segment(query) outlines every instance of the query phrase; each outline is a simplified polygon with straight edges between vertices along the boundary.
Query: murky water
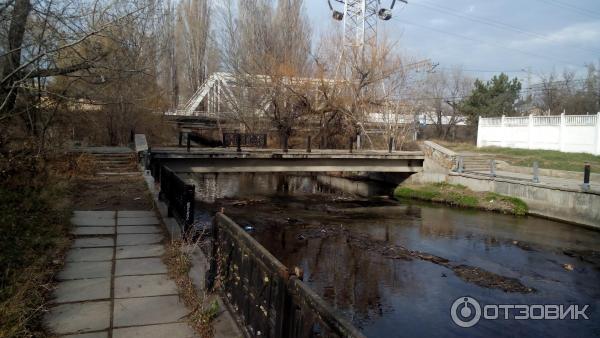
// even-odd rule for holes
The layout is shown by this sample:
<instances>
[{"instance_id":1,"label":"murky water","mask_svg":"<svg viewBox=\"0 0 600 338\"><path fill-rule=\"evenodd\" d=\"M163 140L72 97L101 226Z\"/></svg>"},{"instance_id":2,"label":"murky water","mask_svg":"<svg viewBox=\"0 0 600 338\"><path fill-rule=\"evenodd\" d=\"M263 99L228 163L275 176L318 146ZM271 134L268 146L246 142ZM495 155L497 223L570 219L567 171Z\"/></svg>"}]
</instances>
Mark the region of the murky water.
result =
<instances>
[{"instance_id":1,"label":"murky water","mask_svg":"<svg viewBox=\"0 0 600 338\"><path fill-rule=\"evenodd\" d=\"M492 213L454 209L430 204L406 204L383 198L363 198L354 194L381 195L390 192L390 187L351 182L338 178L257 174L229 175L196 175L198 207L208 210L224 207L227 214L243 226L252 226L254 237L287 266L300 266L304 272L304 280L333 306L345 315L369 337L410 337L541 336L574 337L600 336L600 233L572 225L531 217L516 217ZM470 296L484 304L588 304L588 320L482 320L472 328L461 328L453 323L450 314L451 303L461 296ZM396 259L372 246L398 246L444 258L456 265L462 264L483 269L498 275L517 279L527 287L536 290L530 293L506 292L496 288L483 287L462 278L446 266L420 259ZM367 236L367 245L355 245L354 235ZM352 190L355 194L339 193L340 188ZM200 216L210 218L208 211Z\"/></svg>"}]
</instances>

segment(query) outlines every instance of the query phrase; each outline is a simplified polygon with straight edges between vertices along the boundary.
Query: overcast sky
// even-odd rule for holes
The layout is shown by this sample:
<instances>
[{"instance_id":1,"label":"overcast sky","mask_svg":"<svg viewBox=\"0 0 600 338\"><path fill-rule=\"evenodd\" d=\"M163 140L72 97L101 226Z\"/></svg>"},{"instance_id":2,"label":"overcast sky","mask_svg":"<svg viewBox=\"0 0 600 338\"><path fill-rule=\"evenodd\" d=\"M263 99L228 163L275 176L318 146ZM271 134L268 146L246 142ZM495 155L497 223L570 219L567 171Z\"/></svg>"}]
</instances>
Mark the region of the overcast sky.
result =
<instances>
[{"instance_id":1,"label":"overcast sky","mask_svg":"<svg viewBox=\"0 0 600 338\"><path fill-rule=\"evenodd\" d=\"M398 39L401 50L416 57L427 58L445 68L460 65L473 76L486 79L502 71L526 81L527 74L523 69L531 68L534 83L539 74L555 71L559 73L566 68L578 71L578 77L585 76L584 64L600 61L600 0L422 0L409 0L407 5L397 2L393 19L387 22L379 21L379 29L394 39ZM316 34L329 29L342 29L342 22L333 22L326 0L305 0L306 6ZM382 0L382 5L389 6L390 0Z\"/></svg>"}]
</instances>

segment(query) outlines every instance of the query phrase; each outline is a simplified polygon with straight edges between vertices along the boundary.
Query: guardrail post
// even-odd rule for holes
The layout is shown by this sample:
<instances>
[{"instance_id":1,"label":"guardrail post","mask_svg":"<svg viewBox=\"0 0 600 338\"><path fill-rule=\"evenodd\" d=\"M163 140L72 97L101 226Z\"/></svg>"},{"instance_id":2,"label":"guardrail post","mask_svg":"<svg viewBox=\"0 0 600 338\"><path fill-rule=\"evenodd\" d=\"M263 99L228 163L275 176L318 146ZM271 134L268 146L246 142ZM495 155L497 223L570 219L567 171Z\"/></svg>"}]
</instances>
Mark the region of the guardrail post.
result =
<instances>
[{"instance_id":1,"label":"guardrail post","mask_svg":"<svg viewBox=\"0 0 600 338\"><path fill-rule=\"evenodd\" d=\"M539 165L538 161L534 161L533 164L533 176L532 181L535 183L540 183L539 174Z\"/></svg>"},{"instance_id":2,"label":"guardrail post","mask_svg":"<svg viewBox=\"0 0 600 338\"><path fill-rule=\"evenodd\" d=\"M187 152L191 152L190 151L191 146L190 133L187 133Z\"/></svg>"},{"instance_id":3,"label":"guardrail post","mask_svg":"<svg viewBox=\"0 0 600 338\"><path fill-rule=\"evenodd\" d=\"M590 180L591 168L590 164L586 162L584 165L584 182L582 186L582 189L585 191L589 191L590 189Z\"/></svg>"},{"instance_id":4,"label":"guardrail post","mask_svg":"<svg viewBox=\"0 0 600 338\"><path fill-rule=\"evenodd\" d=\"M236 150L237 152L241 152L241 135L240 133L236 133L236 145L237 149Z\"/></svg>"},{"instance_id":5,"label":"guardrail post","mask_svg":"<svg viewBox=\"0 0 600 338\"><path fill-rule=\"evenodd\" d=\"M496 164L495 159L491 159L493 160L490 160L490 173L492 177L496 177Z\"/></svg>"},{"instance_id":6,"label":"guardrail post","mask_svg":"<svg viewBox=\"0 0 600 338\"><path fill-rule=\"evenodd\" d=\"M311 151L311 137L309 134L307 137L307 147L306 152L310 153Z\"/></svg>"}]
</instances>

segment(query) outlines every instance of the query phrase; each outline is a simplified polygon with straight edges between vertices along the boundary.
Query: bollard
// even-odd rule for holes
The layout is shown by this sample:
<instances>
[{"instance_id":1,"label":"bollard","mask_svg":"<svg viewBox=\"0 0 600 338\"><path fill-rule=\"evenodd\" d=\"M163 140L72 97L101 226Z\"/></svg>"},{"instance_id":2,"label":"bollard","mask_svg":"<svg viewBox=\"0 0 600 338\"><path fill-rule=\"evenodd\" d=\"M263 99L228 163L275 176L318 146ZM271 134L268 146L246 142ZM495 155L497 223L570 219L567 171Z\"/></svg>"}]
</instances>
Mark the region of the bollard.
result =
<instances>
[{"instance_id":1,"label":"bollard","mask_svg":"<svg viewBox=\"0 0 600 338\"><path fill-rule=\"evenodd\" d=\"M356 149L359 150L361 149L361 134L359 133L357 133L356 138Z\"/></svg>"},{"instance_id":2,"label":"bollard","mask_svg":"<svg viewBox=\"0 0 600 338\"><path fill-rule=\"evenodd\" d=\"M389 138L389 142L388 149L389 153L392 153L393 151L394 138L392 137Z\"/></svg>"},{"instance_id":3,"label":"bollard","mask_svg":"<svg viewBox=\"0 0 600 338\"><path fill-rule=\"evenodd\" d=\"M462 156L460 156L458 157L457 172L459 173L463 173L464 171L464 161Z\"/></svg>"},{"instance_id":4,"label":"bollard","mask_svg":"<svg viewBox=\"0 0 600 338\"><path fill-rule=\"evenodd\" d=\"M311 151L311 137L309 134L307 137L307 145L306 152L310 153Z\"/></svg>"},{"instance_id":5,"label":"bollard","mask_svg":"<svg viewBox=\"0 0 600 338\"><path fill-rule=\"evenodd\" d=\"M540 183L539 174L539 165L538 161L534 161L533 164L533 176L532 181L535 183Z\"/></svg>"},{"instance_id":6,"label":"bollard","mask_svg":"<svg viewBox=\"0 0 600 338\"><path fill-rule=\"evenodd\" d=\"M286 154L288 151L288 137L286 134L284 137L283 148L283 150Z\"/></svg>"},{"instance_id":7,"label":"bollard","mask_svg":"<svg viewBox=\"0 0 600 338\"><path fill-rule=\"evenodd\" d=\"M352 153L353 149L353 144L354 140L353 137L350 137L349 140L349 152Z\"/></svg>"},{"instance_id":8,"label":"bollard","mask_svg":"<svg viewBox=\"0 0 600 338\"><path fill-rule=\"evenodd\" d=\"M187 152L190 152L191 144L190 135L191 134L187 133Z\"/></svg>"},{"instance_id":9,"label":"bollard","mask_svg":"<svg viewBox=\"0 0 600 338\"><path fill-rule=\"evenodd\" d=\"M182 146L183 138L183 134L180 130L179 135L178 146L180 147Z\"/></svg>"},{"instance_id":10,"label":"bollard","mask_svg":"<svg viewBox=\"0 0 600 338\"><path fill-rule=\"evenodd\" d=\"M584 165L584 182L582 186L582 189L585 191L589 191L590 189L590 182L591 168L590 164L586 162Z\"/></svg>"},{"instance_id":11,"label":"bollard","mask_svg":"<svg viewBox=\"0 0 600 338\"><path fill-rule=\"evenodd\" d=\"M491 160L490 161L490 174L492 177L496 177L496 164L494 159L493 159Z\"/></svg>"},{"instance_id":12,"label":"bollard","mask_svg":"<svg viewBox=\"0 0 600 338\"><path fill-rule=\"evenodd\" d=\"M241 135L240 133L236 133L236 144L237 148L236 150L237 152L241 152Z\"/></svg>"}]
</instances>

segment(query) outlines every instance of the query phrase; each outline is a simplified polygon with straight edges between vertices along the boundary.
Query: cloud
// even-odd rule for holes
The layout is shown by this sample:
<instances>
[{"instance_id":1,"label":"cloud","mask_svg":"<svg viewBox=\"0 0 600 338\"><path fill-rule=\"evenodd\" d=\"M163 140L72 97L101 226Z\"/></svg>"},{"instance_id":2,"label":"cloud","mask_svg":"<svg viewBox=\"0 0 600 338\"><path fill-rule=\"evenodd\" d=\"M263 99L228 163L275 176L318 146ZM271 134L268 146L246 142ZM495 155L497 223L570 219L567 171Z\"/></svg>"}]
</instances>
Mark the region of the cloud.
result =
<instances>
[{"instance_id":1,"label":"cloud","mask_svg":"<svg viewBox=\"0 0 600 338\"><path fill-rule=\"evenodd\" d=\"M600 41L600 21L576 23L545 35L544 37L534 37L527 39L514 41L509 44L513 47L542 47L555 46L565 44L587 44L598 45L598 41Z\"/></svg>"}]
</instances>

